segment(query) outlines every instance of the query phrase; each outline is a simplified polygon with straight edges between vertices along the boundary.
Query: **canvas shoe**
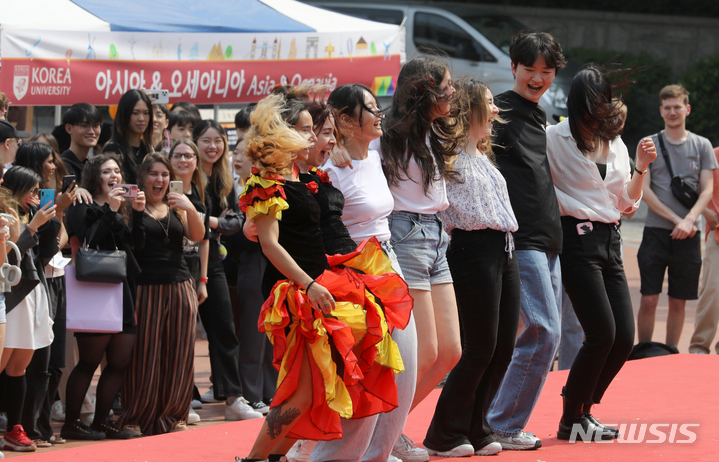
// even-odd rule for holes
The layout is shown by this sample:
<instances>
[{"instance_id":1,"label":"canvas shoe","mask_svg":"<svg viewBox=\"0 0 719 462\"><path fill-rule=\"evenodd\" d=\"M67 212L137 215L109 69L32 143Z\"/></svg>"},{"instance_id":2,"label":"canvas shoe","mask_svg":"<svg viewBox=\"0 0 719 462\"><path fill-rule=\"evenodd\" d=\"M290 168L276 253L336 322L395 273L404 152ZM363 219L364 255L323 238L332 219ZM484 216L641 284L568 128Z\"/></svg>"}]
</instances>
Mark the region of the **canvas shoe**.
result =
<instances>
[{"instance_id":1,"label":"canvas shoe","mask_svg":"<svg viewBox=\"0 0 719 462\"><path fill-rule=\"evenodd\" d=\"M32 440L34 444L35 444L37 448L45 448L52 447L52 444L49 442L38 438Z\"/></svg>"},{"instance_id":2,"label":"canvas shoe","mask_svg":"<svg viewBox=\"0 0 719 462\"><path fill-rule=\"evenodd\" d=\"M227 403L225 406L225 420L231 421L248 420L258 418L263 418L262 414L254 410L243 397L237 397L233 403Z\"/></svg>"},{"instance_id":3,"label":"canvas shoe","mask_svg":"<svg viewBox=\"0 0 719 462\"><path fill-rule=\"evenodd\" d=\"M201 403L219 403L223 401L221 400L215 399L214 396L213 388L214 387L210 386L208 391L205 393L201 395L200 400Z\"/></svg>"},{"instance_id":4,"label":"canvas shoe","mask_svg":"<svg viewBox=\"0 0 719 462\"><path fill-rule=\"evenodd\" d=\"M193 425L199 423L201 420L201 418L194 409L191 408L188 415L187 424L189 425Z\"/></svg>"},{"instance_id":5,"label":"canvas shoe","mask_svg":"<svg viewBox=\"0 0 719 462\"><path fill-rule=\"evenodd\" d=\"M287 453L286 456L289 462L311 462L311 454L313 450L317 443L317 441L307 440L298 440Z\"/></svg>"},{"instance_id":6,"label":"canvas shoe","mask_svg":"<svg viewBox=\"0 0 719 462\"><path fill-rule=\"evenodd\" d=\"M495 433L492 435L494 440L500 444L503 450L531 450L540 448L542 445L541 440L531 433L522 431L517 435L513 437L511 436L501 436Z\"/></svg>"},{"instance_id":7,"label":"canvas shoe","mask_svg":"<svg viewBox=\"0 0 719 462\"><path fill-rule=\"evenodd\" d=\"M191 403L191 408L194 409L202 409L203 405L201 401L199 400L193 399Z\"/></svg>"},{"instance_id":8,"label":"canvas shoe","mask_svg":"<svg viewBox=\"0 0 719 462\"><path fill-rule=\"evenodd\" d=\"M398 458L390 454L390 456L388 458L388 462L401 462L401 459Z\"/></svg>"},{"instance_id":9,"label":"canvas shoe","mask_svg":"<svg viewBox=\"0 0 719 462\"><path fill-rule=\"evenodd\" d=\"M429 460L429 456L428 451L423 448L419 448L411 439L404 434L401 434L397 441L394 444L391 454L405 462L425 462Z\"/></svg>"},{"instance_id":10,"label":"canvas shoe","mask_svg":"<svg viewBox=\"0 0 719 462\"><path fill-rule=\"evenodd\" d=\"M265 404L262 400L257 402L253 402L249 404L253 409L254 410L262 414L263 415L267 415L270 409L269 405Z\"/></svg>"},{"instance_id":11,"label":"canvas shoe","mask_svg":"<svg viewBox=\"0 0 719 462\"><path fill-rule=\"evenodd\" d=\"M61 400L56 400L51 407L51 412L50 416L53 421L61 422L65 422L65 412Z\"/></svg>"},{"instance_id":12,"label":"canvas shoe","mask_svg":"<svg viewBox=\"0 0 719 462\"><path fill-rule=\"evenodd\" d=\"M447 451L437 451L427 447L426 450L429 455L433 455L441 457L471 457L474 453L474 449L472 445L468 443L466 443L457 446Z\"/></svg>"},{"instance_id":13,"label":"canvas shoe","mask_svg":"<svg viewBox=\"0 0 719 462\"><path fill-rule=\"evenodd\" d=\"M502 447L500 443L496 442L492 442L474 452L474 455L481 456L493 455L497 454L502 451Z\"/></svg>"},{"instance_id":14,"label":"canvas shoe","mask_svg":"<svg viewBox=\"0 0 719 462\"><path fill-rule=\"evenodd\" d=\"M3 438L0 441L0 448L7 450L11 450L19 452L31 452L36 450L37 446L28 438L26 433L21 425L15 425L10 432L6 431Z\"/></svg>"}]
</instances>

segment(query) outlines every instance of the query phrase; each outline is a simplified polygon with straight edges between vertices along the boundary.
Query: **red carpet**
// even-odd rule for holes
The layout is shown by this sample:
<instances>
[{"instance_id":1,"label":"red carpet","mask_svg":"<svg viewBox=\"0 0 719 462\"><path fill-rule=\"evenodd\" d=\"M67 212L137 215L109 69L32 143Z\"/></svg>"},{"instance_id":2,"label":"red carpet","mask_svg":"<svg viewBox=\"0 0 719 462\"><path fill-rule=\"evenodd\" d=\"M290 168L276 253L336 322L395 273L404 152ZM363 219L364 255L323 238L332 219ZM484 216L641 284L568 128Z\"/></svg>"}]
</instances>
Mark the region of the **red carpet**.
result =
<instances>
[{"instance_id":1,"label":"red carpet","mask_svg":"<svg viewBox=\"0 0 719 462\"><path fill-rule=\"evenodd\" d=\"M542 439L543 447L535 451L506 451L488 460L540 462L563 461L719 461L719 397L716 389L719 382L719 357L715 355L674 355L631 362L626 364L607 392L602 405L596 407L594 414L604 423L635 425L634 439L638 438L643 424L646 431L642 442L581 443L571 444L556 439L557 424L561 413L560 390L566 379L566 372L554 372L550 374L541 397L527 428ZM262 423L258 420L231 423L160 436L101 444L22 456L22 462L81 461L173 461L233 461L235 456L247 454ZM406 427L406 434L420 444L432 415L439 391L435 390L411 415ZM690 439L694 433L696 440L691 443L680 443ZM432 457L433 460L461 460ZM650 443L662 439L664 443Z\"/></svg>"}]
</instances>

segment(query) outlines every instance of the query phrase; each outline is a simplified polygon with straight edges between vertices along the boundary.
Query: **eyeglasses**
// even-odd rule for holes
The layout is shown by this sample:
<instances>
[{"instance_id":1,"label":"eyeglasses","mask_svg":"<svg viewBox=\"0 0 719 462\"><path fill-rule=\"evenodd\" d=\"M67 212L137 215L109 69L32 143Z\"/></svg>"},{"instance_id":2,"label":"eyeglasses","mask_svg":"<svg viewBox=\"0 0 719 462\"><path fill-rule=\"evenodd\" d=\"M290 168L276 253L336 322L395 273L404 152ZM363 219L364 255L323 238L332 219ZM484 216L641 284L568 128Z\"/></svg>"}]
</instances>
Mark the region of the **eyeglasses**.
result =
<instances>
[{"instance_id":1,"label":"eyeglasses","mask_svg":"<svg viewBox=\"0 0 719 462\"><path fill-rule=\"evenodd\" d=\"M82 130L86 131L90 129L95 130L100 130L102 126L101 123L97 123L89 124L84 122L74 125L76 126Z\"/></svg>"},{"instance_id":2,"label":"eyeglasses","mask_svg":"<svg viewBox=\"0 0 719 462\"><path fill-rule=\"evenodd\" d=\"M172 159L179 160L183 160L181 159L188 160L194 160L197 156L193 153L173 153L172 155Z\"/></svg>"},{"instance_id":3,"label":"eyeglasses","mask_svg":"<svg viewBox=\"0 0 719 462\"><path fill-rule=\"evenodd\" d=\"M30 191L31 196L32 195L38 195L40 191L40 188L36 187Z\"/></svg>"}]
</instances>

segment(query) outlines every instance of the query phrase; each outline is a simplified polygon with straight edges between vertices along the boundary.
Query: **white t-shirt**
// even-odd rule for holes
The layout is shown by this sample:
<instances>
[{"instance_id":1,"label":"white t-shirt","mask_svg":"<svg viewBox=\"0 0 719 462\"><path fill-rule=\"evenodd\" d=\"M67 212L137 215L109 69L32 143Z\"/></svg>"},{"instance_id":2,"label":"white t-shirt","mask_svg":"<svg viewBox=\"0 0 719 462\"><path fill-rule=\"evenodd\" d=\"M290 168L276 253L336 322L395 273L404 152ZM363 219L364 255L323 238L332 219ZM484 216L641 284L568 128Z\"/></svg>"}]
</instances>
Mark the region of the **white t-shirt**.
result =
<instances>
[{"instance_id":1,"label":"white t-shirt","mask_svg":"<svg viewBox=\"0 0 719 462\"><path fill-rule=\"evenodd\" d=\"M341 168L335 167L330 161L323 169L328 175L333 186L343 193L345 200L342 219L355 243L374 236L381 242L389 240L391 236L387 218L392 211L394 206L393 198L383 173L379 155L375 150L370 150L366 159L362 160L352 160L352 170L348 167Z\"/></svg>"},{"instance_id":2,"label":"white t-shirt","mask_svg":"<svg viewBox=\"0 0 719 462\"><path fill-rule=\"evenodd\" d=\"M425 194L422 181L422 173L413 156L409 163L408 174L409 178L401 178L398 185L390 188L394 201L394 211L402 211L432 215L445 210L449 205L446 190L446 184L444 178L432 182L426 194ZM382 156L379 138L370 142L370 149L378 151L380 156Z\"/></svg>"}]
</instances>

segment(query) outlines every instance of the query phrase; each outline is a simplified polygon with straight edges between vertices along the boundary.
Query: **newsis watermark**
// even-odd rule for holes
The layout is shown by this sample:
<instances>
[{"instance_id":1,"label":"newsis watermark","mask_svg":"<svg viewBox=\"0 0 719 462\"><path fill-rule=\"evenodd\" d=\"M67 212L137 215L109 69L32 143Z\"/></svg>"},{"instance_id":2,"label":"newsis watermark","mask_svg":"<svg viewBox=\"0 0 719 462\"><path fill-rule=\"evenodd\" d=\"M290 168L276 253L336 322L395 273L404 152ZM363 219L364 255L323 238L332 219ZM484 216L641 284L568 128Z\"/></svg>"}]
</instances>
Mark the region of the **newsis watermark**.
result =
<instances>
[{"instance_id":1,"label":"newsis watermark","mask_svg":"<svg viewBox=\"0 0 719 462\"><path fill-rule=\"evenodd\" d=\"M619 438L612 438L612 432L597 430L585 430L580 423L575 423L572 428L569 443L583 442L588 443L612 443L616 442L622 444L659 444L663 443L684 444L690 444L696 441L697 435L693 429L699 427L700 423L655 423L651 424L645 423L603 424L609 427L619 428Z\"/></svg>"}]
</instances>

